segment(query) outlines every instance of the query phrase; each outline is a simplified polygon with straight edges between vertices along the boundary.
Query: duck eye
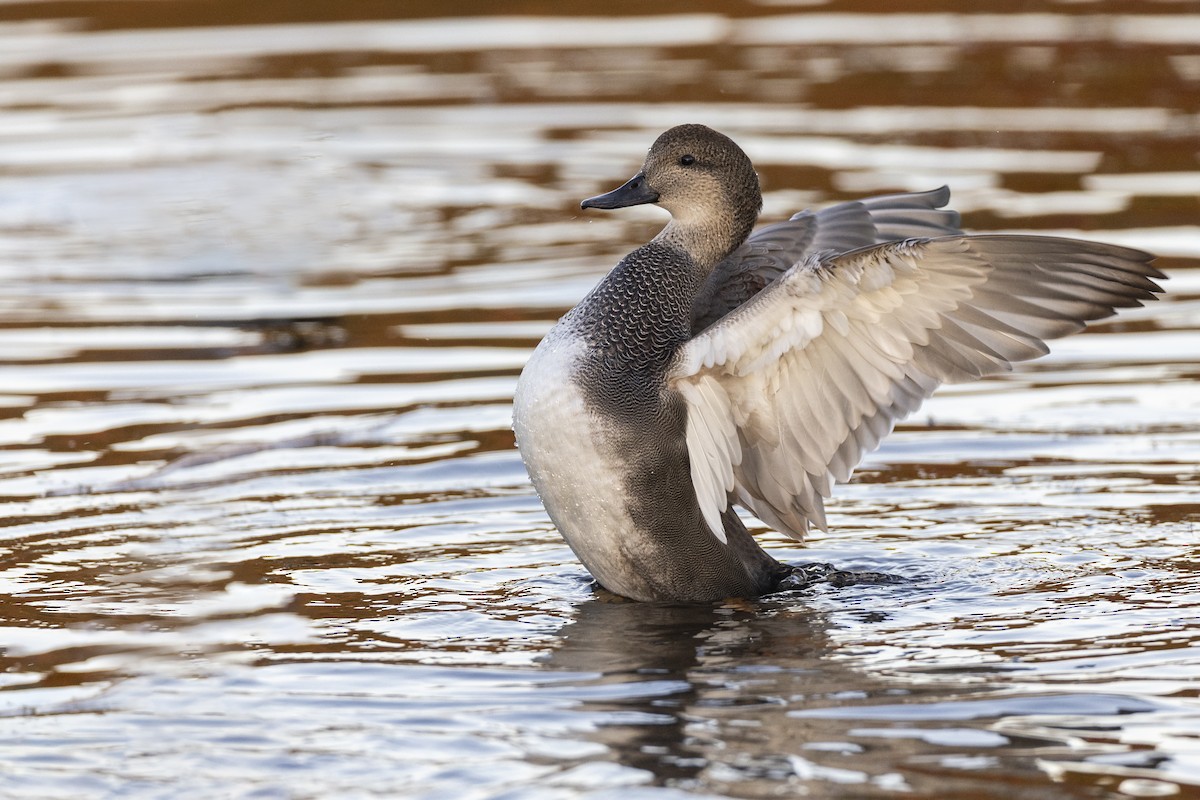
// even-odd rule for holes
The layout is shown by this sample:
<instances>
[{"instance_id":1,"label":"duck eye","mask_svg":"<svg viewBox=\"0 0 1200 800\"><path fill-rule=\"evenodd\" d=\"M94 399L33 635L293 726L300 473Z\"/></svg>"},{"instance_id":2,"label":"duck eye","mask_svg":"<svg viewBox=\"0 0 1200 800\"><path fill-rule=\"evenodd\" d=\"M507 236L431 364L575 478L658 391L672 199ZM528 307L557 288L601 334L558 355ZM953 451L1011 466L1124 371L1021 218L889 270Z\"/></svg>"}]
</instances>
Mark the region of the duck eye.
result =
<instances>
[{"instance_id":1,"label":"duck eye","mask_svg":"<svg viewBox=\"0 0 1200 800\"><path fill-rule=\"evenodd\" d=\"M683 166L690 166L695 163L696 159L693 155L688 154L680 157L679 164Z\"/></svg>"}]
</instances>

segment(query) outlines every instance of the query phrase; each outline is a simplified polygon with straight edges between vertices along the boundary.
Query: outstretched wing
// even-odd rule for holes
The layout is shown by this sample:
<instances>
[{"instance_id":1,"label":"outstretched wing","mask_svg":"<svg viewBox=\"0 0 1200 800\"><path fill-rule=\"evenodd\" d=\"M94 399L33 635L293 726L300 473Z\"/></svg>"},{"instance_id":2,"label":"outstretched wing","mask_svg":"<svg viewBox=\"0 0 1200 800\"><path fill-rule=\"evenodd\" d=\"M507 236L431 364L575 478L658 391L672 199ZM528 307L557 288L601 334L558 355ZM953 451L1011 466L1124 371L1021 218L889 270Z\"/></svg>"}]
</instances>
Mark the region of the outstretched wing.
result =
<instances>
[{"instance_id":1,"label":"outstretched wing","mask_svg":"<svg viewBox=\"0 0 1200 800\"><path fill-rule=\"evenodd\" d=\"M875 244L907 238L961 234L958 212L944 208L950 197L949 188L944 187L926 192L887 195L837 204L817 211L801 211L788 220L758 229L736 250L714 269L693 307L693 331L700 331L744 303L795 265L816 253L849 251Z\"/></svg>"},{"instance_id":2,"label":"outstretched wing","mask_svg":"<svg viewBox=\"0 0 1200 800\"><path fill-rule=\"evenodd\" d=\"M687 441L693 482L705 518L718 538L725 539L719 518L732 496L772 527L801 540L810 523L824 528L824 502L834 482L846 482L860 459L944 382L969 380L1011 368L1013 363L1047 353L1045 341L1080 330L1086 321L1111 316L1115 308L1139 305L1161 290L1152 279L1165 277L1150 265L1151 254L1106 244L1038 236L988 235L897 241L824 258L818 255L791 268L773 284L693 338L680 351L670 381L687 403Z\"/></svg>"}]
</instances>

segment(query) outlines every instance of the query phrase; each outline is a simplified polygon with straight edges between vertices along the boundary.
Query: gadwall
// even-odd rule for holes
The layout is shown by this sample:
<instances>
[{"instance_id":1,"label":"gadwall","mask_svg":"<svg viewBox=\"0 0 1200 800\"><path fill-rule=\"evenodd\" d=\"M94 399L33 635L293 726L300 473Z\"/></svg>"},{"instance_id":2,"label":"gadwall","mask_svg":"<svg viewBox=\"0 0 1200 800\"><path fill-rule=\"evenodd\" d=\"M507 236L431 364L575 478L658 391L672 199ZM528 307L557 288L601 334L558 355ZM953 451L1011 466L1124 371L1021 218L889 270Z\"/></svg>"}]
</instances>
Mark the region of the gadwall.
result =
<instances>
[{"instance_id":1,"label":"gadwall","mask_svg":"<svg viewBox=\"0 0 1200 800\"><path fill-rule=\"evenodd\" d=\"M844 203L751 232L762 206L758 179L748 156L727 136L695 124L671 128L654 142L639 173L616 190L583 201L582 208L611 209L654 202L672 215L661 233L626 256L541 342L520 375L514 401L514 427L521 456L550 517L574 552L603 588L635 600L702 601L763 595L788 585L797 568L783 565L760 548L733 508L736 502L773 528L800 541L810 525L825 528L824 502L835 483L846 482L861 458L944 382L976 379L1048 352L1044 341L1076 332L1090 321L1153 298L1159 273L1146 252L1094 242L1024 235L963 235L945 189Z\"/></svg>"}]
</instances>

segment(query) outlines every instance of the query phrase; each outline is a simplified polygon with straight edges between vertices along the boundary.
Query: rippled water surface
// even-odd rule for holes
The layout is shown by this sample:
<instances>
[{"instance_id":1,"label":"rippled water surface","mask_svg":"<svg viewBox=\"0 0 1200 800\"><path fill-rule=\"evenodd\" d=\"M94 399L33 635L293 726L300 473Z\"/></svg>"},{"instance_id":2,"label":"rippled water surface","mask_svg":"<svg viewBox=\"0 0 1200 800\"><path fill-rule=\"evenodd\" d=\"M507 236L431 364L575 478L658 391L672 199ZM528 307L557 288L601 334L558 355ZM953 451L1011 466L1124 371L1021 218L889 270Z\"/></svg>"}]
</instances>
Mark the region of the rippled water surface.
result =
<instances>
[{"instance_id":1,"label":"rippled water surface","mask_svg":"<svg viewBox=\"0 0 1200 800\"><path fill-rule=\"evenodd\" d=\"M0 2L0 584L0 796L28 798L132 797L431 798L933 797L1060 798L1200 796L1200 13L1192 2L959 3L780 0L696 4L518 5L404 3L28 2ZM767 218L870 192L950 185L968 228L1077 235L1155 250L1170 280L1163 300L1096 325L1011 375L943 390L876 453L830 506L831 530L802 547L764 530L774 556L911 575L906 585L830 588L695 608L623 603L594 589L534 497L508 430L513 381L538 338L628 249L652 235L665 218L654 208L580 214L578 200L623 182L661 128L693 120L725 130L745 146L764 178Z\"/></svg>"}]
</instances>

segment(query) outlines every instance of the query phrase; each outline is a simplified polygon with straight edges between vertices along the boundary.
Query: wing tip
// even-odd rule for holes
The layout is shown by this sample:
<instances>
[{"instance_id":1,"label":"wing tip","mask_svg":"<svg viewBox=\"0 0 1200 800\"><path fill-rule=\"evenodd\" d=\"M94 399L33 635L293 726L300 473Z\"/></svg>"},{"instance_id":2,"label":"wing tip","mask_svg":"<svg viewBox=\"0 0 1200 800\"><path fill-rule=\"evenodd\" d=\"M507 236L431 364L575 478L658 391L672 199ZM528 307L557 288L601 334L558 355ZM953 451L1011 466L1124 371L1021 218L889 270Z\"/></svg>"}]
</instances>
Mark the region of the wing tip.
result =
<instances>
[{"instance_id":1,"label":"wing tip","mask_svg":"<svg viewBox=\"0 0 1200 800\"><path fill-rule=\"evenodd\" d=\"M703 515L706 523L709 529L718 540L723 544L728 545L728 538L720 518L725 509L718 510L714 508L711 507L703 509Z\"/></svg>"}]
</instances>

